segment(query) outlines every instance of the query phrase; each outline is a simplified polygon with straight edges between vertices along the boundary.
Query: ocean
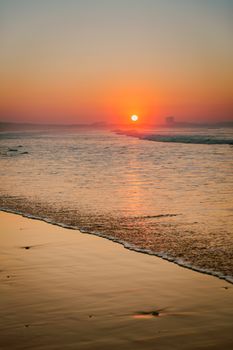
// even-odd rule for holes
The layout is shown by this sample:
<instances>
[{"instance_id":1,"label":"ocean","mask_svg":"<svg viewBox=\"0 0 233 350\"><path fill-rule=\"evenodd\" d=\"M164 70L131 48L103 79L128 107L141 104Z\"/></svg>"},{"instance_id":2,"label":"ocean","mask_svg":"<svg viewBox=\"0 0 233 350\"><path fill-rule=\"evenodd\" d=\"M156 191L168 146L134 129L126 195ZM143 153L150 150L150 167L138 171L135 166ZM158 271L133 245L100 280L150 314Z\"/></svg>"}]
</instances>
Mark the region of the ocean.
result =
<instances>
[{"instance_id":1,"label":"ocean","mask_svg":"<svg viewBox=\"0 0 233 350\"><path fill-rule=\"evenodd\" d=\"M112 131L91 129L65 128L66 129L0 132L0 209L43 220L66 227L101 236L122 244L129 249L158 256L186 267L217 276L233 282L233 129L229 128L165 128L142 131Z\"/></svg>"}]
</instances>

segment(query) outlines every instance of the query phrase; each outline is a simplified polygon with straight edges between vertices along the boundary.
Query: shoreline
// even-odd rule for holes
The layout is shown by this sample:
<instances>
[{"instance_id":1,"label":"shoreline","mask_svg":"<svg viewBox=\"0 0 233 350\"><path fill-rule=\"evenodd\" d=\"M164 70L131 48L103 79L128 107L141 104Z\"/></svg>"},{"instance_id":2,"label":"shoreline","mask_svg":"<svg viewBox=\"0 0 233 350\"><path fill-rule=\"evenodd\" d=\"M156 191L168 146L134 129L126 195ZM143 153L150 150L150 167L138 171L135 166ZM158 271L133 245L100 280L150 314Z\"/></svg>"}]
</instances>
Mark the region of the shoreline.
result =
<instances>
[{"instance_id":1,"label":"shoreline","mask_svg":"<svg viewBox=\"0 0 233 350\"><path fill-rule=\"evenodd\" d=\"M99 349L147 350L158 349L181 350L210 349L215 350L221 348L232 349L233 287L225 281L171 264L167 261L145 254L138 254L112 242L93 235L85 235L78 231L63 228L2 211L0 212L1 230L0 261L1 265L0 278L0 308L1 312L0 329L0 346L2 350L45 349L79 349L86 350Z\"/></svg>"},{"instance_id":2,"label":"shoreline","mask_svg":"<svg viewBox=\"0 0 233 350\"><path fill-rule=\"evenodd\" d=\"M106 239L115 243L122 245L125 249L157 257L169 262L174 263L174 264L187 269L200 273L214 277L227 282L230 284L233 284L233 276L227 276L217 271L213 271L194 266L189 263L184 261L181 259L173 258L165 253L155 252L148 249L140 248L122 240L120 240L112 236L110 236L97 232L90 232L78 227L56 222L46 218L35 216L18 211L0 207L0 212L4 212L13 214L21 216L29 219L41 221L52 225L67 229L80 231L81 233L95 236Z\"/></svg>"}]
</instances>

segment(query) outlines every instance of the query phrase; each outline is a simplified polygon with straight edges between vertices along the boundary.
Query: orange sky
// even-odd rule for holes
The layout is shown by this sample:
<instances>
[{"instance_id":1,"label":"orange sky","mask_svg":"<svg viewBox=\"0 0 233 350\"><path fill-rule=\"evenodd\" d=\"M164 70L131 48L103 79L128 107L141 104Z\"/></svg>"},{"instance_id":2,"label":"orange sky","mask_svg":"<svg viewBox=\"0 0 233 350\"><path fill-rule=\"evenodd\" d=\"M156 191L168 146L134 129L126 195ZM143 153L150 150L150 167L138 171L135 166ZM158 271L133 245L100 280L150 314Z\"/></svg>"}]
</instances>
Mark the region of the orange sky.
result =
<instances>
[{"instance_id":1,"label":"orange sky","mask_svg":"<svg viewBox=\"0 0 233 350\"><path fill-rule=\"evenodd\" d=\"M232 42L233 24L233 5L229 1L205 0L162 0L117 0L76 0L43 0L39 2L34 0L2 0L0 6L1 19L0 38L2 51L0 56L1 76L0 99L0 120L9 121L80 123L100 121L115 123L127 121L131 114L138 114L144 123L161 123L167 115L174 115L178 121L214 121L233 120L233 46Z\"/></svg>"}]
</instances>

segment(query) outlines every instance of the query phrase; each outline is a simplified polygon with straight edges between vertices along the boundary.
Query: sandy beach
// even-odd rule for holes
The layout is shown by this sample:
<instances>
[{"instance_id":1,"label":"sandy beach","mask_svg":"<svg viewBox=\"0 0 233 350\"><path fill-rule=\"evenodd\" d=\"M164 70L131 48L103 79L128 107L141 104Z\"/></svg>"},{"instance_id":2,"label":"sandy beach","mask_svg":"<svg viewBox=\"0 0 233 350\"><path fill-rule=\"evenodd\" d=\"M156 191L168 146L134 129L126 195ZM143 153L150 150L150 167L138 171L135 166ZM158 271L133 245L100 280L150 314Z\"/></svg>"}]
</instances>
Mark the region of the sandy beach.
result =
<instances>
[{"instance_id":1,"label":"sandy beach","mask_svg":"<svg viewBox=\"0 0 233 350\"><path fill-rule=\"evenodd\" d=\"M225 281L189 270L155 257L126 250L120 245L105 239L52 225L12 214L0 212L1 230L0 308L1 312L0 329L0 349L7 349L218 349L231 349L233 345L232 330L233 308L233 286Z\"/></svg>"}]
</instances>

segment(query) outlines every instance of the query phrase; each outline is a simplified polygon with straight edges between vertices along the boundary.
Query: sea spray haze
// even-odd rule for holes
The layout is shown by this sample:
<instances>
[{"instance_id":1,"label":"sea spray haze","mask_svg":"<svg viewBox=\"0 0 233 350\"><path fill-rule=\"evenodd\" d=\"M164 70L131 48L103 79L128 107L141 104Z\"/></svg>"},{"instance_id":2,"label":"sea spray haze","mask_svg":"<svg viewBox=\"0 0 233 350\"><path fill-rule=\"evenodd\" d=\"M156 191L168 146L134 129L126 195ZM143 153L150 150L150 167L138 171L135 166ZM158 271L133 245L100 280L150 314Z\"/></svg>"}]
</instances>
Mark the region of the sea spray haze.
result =
<instances>
[{"instance_id":1,"label":"sea spray haze","mask_svg":"<svg viewBox=\"0 0 233 350\"><path fill-rule=\"evenodd\" d=\"M87 232L102 235L123 243L129 248L159 255L185 265L215 274L231 280L233 275L232 191L233 185L232 171L233 167L232 147L228 142L233 139L233 129L223 129L200 130L194 129L150 131L150 135L170 135L171 142L153 142L107 131L70 129L66 130L54 131L15 132L1 133L0 148L1 175L0 208L48 220L55 223L78 228ZM207 138L226 140L226 142L206 144L206 142L192 143L198 136L199 140ZM190 144L173 142L173 138L190 139Z\"/></svg>"}]
</instances>

